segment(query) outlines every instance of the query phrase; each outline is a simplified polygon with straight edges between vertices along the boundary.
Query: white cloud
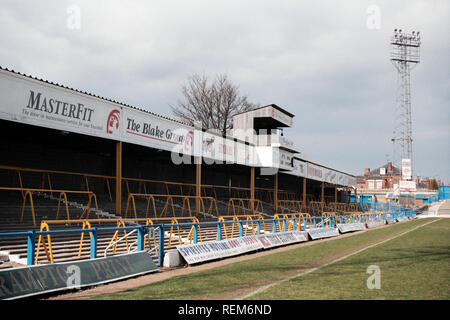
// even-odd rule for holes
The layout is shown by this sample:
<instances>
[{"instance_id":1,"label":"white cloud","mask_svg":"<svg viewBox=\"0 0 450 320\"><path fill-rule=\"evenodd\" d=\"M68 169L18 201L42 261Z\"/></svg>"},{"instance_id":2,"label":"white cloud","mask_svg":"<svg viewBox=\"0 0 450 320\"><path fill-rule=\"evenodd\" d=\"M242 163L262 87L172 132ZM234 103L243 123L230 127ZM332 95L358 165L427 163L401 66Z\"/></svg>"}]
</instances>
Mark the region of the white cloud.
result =
<instances>
[{"instance_id":1,"label":"white cloud","mask_svg":"<svg viewBox=\"0 0 450 320\"><path fill-rule=\"evenodd\" d=\"M412 73L412 94L415 166L424 175L437 173L450 182L448 144L449 101L448 56L448 1L301 1L130 1L90 1L84 0L62 1L11 1L3 1L0 17L0 65L133 105L147 108L153 112L171 116L168 104L173 104L180 97L179 88L189 74L196 72L212 75L225 71L252 100L264 104L275 103L296 114L294 127L287 132L304 152L327 165L357 174L365 167L382 165L393 149L389 141L393 126L392 118L396 89L396 73L389 61L389 37L394 28L399 27L405 30L420 30L422 34L422 62ZM68 5L78 5L81 10L81 30L71 30L66 27ZM376 5L380 7L381 29L369 30L366 26L368 5ZM428 160L441 158L440 163Z\"/></svg>"}]
</instances>

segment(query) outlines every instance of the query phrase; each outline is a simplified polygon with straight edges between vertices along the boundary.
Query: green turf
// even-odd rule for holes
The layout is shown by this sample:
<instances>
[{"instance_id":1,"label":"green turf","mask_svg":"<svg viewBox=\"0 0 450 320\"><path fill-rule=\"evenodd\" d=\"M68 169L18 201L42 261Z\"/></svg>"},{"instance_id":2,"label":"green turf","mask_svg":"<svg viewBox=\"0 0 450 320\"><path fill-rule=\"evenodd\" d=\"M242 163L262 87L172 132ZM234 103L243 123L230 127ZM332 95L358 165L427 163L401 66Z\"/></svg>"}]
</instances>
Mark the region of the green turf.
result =
<instances>
[{"instance_id":1,"label":"green turf","mask_svg":"<svg viewBox=\"0 0 450 320\"><path fill-rule=\"evenodd\" d=\"M290 280L251 297L251 299L450 299L450 219L443 219L390 241L366 250L358 254L304 276ZM381 272L380 289L367 289L367 278L371 275L366 272L369 265L378 265Z\"/></svg>"},{"instance_id":2,"label":"green turf","mask_svg":"<svg viewBox=\"0 0 450 320\"><path fill-rule=\"evenodd\" d=\"M448 299L449 279L445 272L440 270L440 266L446 271L449 265L449 220L445 219L427 226L380 246L387 250L371 249L343 261L336 268L331 266L317 271L320 277L314 273L306 277L281 284L251 298L264 299L341 299L413 298L412 293L417 292L422 297ZM95 297L92 299L191 299L234 298L262 286L309 269L383 239L431 221L429 218L395 225L329 241L313 243L312 245L273 254L212 269L176 277L156 283L117 293ZM378 264L381 269L382 289L369 291L366 286L366 268L371 264ZM415 289L401 290L405 281L413 285ZM433 275L429 276L427 270L432 270Z\"/></svg>"}]
</instances>

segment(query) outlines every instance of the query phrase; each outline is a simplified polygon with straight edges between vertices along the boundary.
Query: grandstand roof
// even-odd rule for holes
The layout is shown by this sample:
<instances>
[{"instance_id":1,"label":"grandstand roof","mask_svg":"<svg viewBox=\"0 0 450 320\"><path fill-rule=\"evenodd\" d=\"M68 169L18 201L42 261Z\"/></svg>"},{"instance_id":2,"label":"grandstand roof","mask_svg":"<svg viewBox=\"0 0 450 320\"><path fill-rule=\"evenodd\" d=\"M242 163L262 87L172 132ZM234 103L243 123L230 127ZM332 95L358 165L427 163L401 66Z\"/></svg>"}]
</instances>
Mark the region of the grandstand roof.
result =
<instances>
[{"instance_id":1,"label":"grandstand roof","mask_svg":"<svg viewBox=\"0 0 450 320\"><path fill-rule=\"evenodd\" d=\"M0 64L0 70L7 71L11 73L20 75L31 79L40 81L45 83L50 84L66 89L74 91L78 93L84 94L107 101L115 103L120 105L126 107L137 110L168 120L180 123L181 124L188 125L190 126L191 124L184 122L168 117L157 114L142 108L132 106L125 103L107 98L93 94L89 92L83 91L73 88L54 82L22 73L14 70L3 67Z\"/></svg>"},{"instance_id":2,"label":"grandstand roof","mask_svg":"<svg viewBox=\"0 0 450 320\"><path fill-rule=\"evenodd\" d=\"M18 77L29 79L39 82L49 88L47 93L42 93L42 99L45 100L44 95L49 94L49 99L51 102L50 95L55 93L50 89L54 86L70 91L105 101L103 104L99 102L98 110L96 109L99 113L97 121L101 121L101 127L99 124L98 128L92 128L92 124L88 129L79 125L74 124L72 128L67 125L70 121L58 123L54 119L50 119L52 122L51 126L49 121L41 121L41 119L46 119L43 114L46 113L45 117L48 117L48 112L41 112L42 110L38 109L38 102L36 102L36 108L34 108L35 104L34 100L38 100L37 96L41 94L36 92L35 96L26 97L25 104L27 100L33 101L31 109L33 111L37 111L42 113L40 118L35 117L35 118L22 115L23 100L17 100L16 95L8 95L9 90L14 90L23 91L24 87L29 94L30 90L40 90L44 88L42 87L34 89L33 85L29 85L25 84L20 87L19 82L9 81L6 76L2 85L3 92L1 92L6 100L4 107L6 108L3 119L21 122L41 126L46 126L61 130L67 130L79 133L97 136L104 138L119 140L130 143L139 144L170 151L173 145L179 144L188 138L188 131L194 130L191 124L180 121L153 113L145 109L134 107L125 103L113 100L87 92L79 90L40 78L25 74L0 66L0 71L3 71L3 73ZM184 133L174 134L174 139L170 138L165 140L158 139L153 136L149 138L144 136L143 132L131 132L125 127L130 125L125 121L126 117L131 117L136 116L138 120L139 117L147 119L146 117L141 117L141 115L135 112L134 114L132 110L138 111L153 117L179 124L183 125ZM312 179L333 183L341 182L345 185L349 185L349 181L355 176L337 170L326 167L308 160L302 160L309 165L308 166L307 170L301 169L301 171L297 171L292 164L293 159L302 159L295 156L295 152L290 152L284 159L284 165L289 167L289 170L292 170L292 174L303 176L307 176ZM108 113L110 118L114 118L114 104L124 107L123 112L125 113L120 115L125 125L119 127L121 131L123 128L123 134L121 135L120 131L112 133L108 131L109 122ZM224 139L237 141L243 145L254 145L251 143L247 143L236 137L208 132L204 137L209 138L208 134L212 134L223 138ZM218 141L214 142L219 153L227 154L228 150L225 141L219 138ZM236 148L235 152L237 157L236 163L241 164L247 164L247 156L242 151L240 156ZM292 118L294 115L274 104L257 108L260 109L270 107L275 109ZM271 157L272 164L279 161L278 158L278 154L273 154ZM159 125L163 124L169 128L166 132L170 129L175 130L174 126L170 127L170 123L159 123ZM152 129L158 130L158 122L155 118L156 125L152 122L149 126L157 127ZM264 166L257 159L257 162L251 162L253 166ZM204 154L205 157L214 157L214 151L209 154ZM84 97L83 98L82 103L92 103ZM71 96L61 92L62 98ZM176 136L181 136L180 140L175 140ZM160 146L163 142L167 144L166 146ZM318 168L323 172L316 172ZM77 117L73 116L73 120L78 119ZM112 105L106 102L114 103ZM105 121L108 117L108 122ZM287 169L280 167L280 169ZM83 105L80 102L79 105ZM275 149L278 147L272 147ZM276 152L274 150L270 152ZM319 173L316 176L315 173Z\"/></svg>"}]
</instances>

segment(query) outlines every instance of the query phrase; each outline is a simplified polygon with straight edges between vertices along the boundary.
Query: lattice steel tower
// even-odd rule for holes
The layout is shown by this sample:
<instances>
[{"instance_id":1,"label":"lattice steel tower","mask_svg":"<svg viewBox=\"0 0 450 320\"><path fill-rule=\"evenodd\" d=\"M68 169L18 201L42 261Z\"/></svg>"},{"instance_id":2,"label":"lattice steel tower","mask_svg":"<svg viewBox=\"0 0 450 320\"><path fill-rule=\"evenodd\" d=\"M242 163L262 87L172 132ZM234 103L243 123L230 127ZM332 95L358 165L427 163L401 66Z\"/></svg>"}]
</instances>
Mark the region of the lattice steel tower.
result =
<instances>
[{"instance_id":1,"label":"lattice steel tower","mask_svg":"<svg viewBox=\"0 0 450 320\"><path fill-rule=\"evenodd\" d=\"M401 159L408 158L413 162L412 143L411 103L410 86L410 72L420 61L420 32L403 33L401 29L395 29L390 41L391 47L391 54L390 59L398 72L398 81L394 121L395 121L392 141L393 143L393 162L396 167L401 168Z\"/></svg>"}]
</instances>

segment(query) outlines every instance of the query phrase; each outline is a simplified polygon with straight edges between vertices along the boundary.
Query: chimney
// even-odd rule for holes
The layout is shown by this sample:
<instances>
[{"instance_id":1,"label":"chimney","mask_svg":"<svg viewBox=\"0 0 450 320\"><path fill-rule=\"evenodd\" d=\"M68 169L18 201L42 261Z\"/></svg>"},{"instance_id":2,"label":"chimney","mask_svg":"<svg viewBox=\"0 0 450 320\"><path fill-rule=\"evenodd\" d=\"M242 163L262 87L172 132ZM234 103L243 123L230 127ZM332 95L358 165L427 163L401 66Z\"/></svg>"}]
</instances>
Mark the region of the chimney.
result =
<instances>
[{"instance_id":1,"label":"chimney","mask_svg":"<svg viewBox=\"0 0 450 320\"><path fill-rule=\"evenodd\" d=\"M387 171L388 172L392 172L393 169L392 162L388 162Z\"/></svg>"},{"instance_id":2,"label":"chimney","mask_svg":"<svg viewBox=\"0 0 450 320\"><path fill-rule=\"evenodd\" d=\"M369 176L370 172L370 168L365 168L364 171L364 176Z\"/></svg>"}]
</instances>

